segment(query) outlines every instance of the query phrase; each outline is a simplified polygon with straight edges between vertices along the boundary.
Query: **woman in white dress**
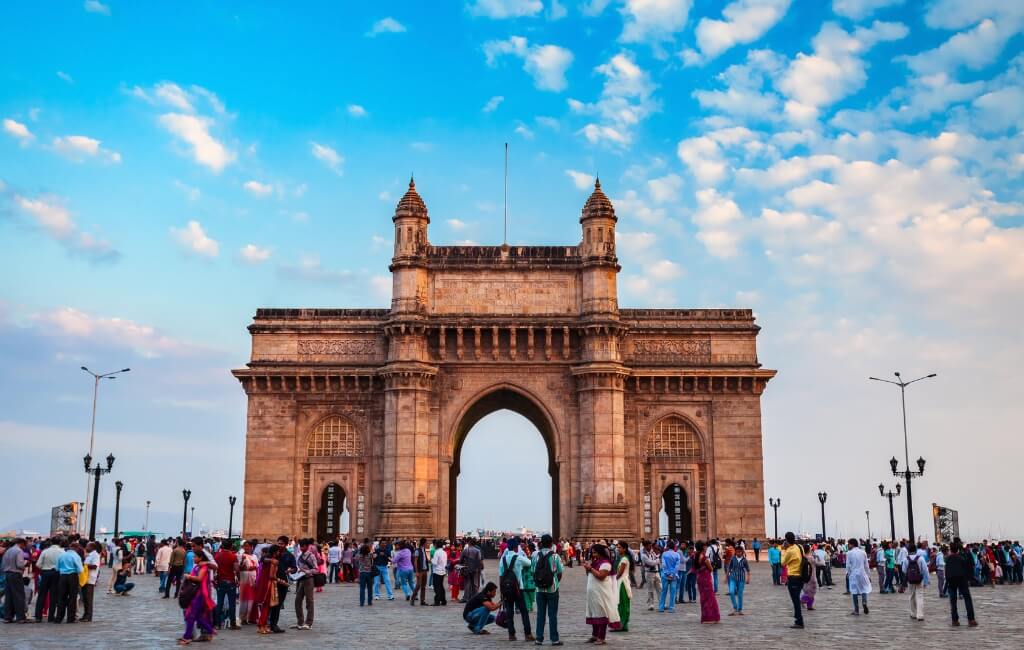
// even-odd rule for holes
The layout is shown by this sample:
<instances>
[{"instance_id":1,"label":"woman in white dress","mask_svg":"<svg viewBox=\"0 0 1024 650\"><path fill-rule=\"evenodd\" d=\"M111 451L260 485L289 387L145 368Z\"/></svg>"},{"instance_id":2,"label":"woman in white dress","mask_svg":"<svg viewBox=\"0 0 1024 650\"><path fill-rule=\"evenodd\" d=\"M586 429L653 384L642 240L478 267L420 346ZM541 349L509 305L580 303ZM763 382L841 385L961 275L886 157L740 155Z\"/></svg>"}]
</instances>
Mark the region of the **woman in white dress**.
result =
<instances>
[{"instance_id":1,"label":"woman in white dress","mask_svg":"<svg viewBox=\"0 0 1024 650\"><path fill-rule=\"evenodd\" d=\"M867 598L872 589L869 574L869 565L867 556L855 538L848 539L849 547L846 557L846 568L849 581L849 590L852 596L854 608L850 615L860 615L859 598L863 603L863 610L865 615L869 614L868 602Z\"/></svg>"},{"instance_id":2,"label":"woman in white dress","mask_svg":"<svg viewBox=\"0 0 1024 650\"><path fill-rule=\"evenodd\" d=\"M591 561L581 564L588 575L586 595L586 623L592 626L592 635L588 642L598 645L604 645L609 626L618 626L620 620L618 612L618 587L608 547L599 543L592 546Z\"/></svg>"}]
</instances>

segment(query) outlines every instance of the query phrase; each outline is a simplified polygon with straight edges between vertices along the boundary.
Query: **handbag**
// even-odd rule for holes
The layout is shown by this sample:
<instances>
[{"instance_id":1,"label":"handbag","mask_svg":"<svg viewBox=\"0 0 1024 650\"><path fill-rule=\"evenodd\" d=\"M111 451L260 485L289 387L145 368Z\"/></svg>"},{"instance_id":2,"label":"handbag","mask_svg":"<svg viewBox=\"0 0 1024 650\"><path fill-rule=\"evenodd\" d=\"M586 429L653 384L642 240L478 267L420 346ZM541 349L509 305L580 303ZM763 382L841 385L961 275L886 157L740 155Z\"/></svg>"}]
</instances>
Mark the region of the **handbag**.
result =
<instances>
[{"instance_id":1,"label":"handbag","mask_svg":"<svg viewBox=\"0 0 1024 650\"><path fill-rule=\"evenodd\" d=\"M495 620L495 624L499 627L504 628L508 628L508 621L506 609L502 608L497 615Z\"/></svg>"},{"instance_id":2,"label":"handbag","mask_svg":"<svg viewBox=\"0 0 1024 650\"><path fill-rule=\"evenodd\" d=\"M89 577L89 569L87 565L83 567L83 571L79 573L78 577L79 587L83 587L87 584Z\"/></svg>"},{"instance_id":3,"label":"handbag","mask_svg":"<svg viewBox=\"0 0 1024 650\"><path fill-rule=\"evenodd\" d=\"M194 581L183 580L178 597L178 603L181 609L187 609L190 605L192 601L198 593L199 589L199 583Z\"/></svg>"},{"instance_id":4,"label":"handbag","mask_svg":"<svg viewBox=\"0 0 1024 650\"><path fill-rule=\"evenodd\" d=\"M327 580L326 574L318 572L313 575L313 580L315 588L322 588L326 584Z\"/></svg>"}]
</instances>

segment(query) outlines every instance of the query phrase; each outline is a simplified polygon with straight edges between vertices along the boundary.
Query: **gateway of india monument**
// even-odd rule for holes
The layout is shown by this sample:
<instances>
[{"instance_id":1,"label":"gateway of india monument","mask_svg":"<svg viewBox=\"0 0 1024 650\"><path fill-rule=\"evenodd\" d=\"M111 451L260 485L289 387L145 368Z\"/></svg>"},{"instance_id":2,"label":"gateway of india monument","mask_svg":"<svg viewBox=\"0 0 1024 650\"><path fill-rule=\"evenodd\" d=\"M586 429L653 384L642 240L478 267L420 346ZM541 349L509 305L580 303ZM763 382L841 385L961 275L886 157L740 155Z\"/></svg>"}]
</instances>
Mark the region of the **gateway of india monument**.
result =
<instances>
[{"instance_id":1,"label":"gateway of india monument","mask_svg":"<svg viewBox=\"0 0 1024 650\"><path fill-rule=\"evenodd\" d=\"M258 309L251 325L252 353L247 367L233 371L248 397L243 533L266 539L282 533L316 537L454 537L460 454L466 435L482 417L504 408L528 417L546 441L552 489L552 533L558 537L639 539L666 536L684 539L765 536L760 397L775 371L761 368L755 347L759 328L747 309L620 309L617 298L616 214L599 181L581 211L581 242L570 246L434 246L429 242L429 211L412 181L394 212L393 298L389 309ZM669 516L667 530L658 522L661 509Z\"/></svg>"}]
</instances>

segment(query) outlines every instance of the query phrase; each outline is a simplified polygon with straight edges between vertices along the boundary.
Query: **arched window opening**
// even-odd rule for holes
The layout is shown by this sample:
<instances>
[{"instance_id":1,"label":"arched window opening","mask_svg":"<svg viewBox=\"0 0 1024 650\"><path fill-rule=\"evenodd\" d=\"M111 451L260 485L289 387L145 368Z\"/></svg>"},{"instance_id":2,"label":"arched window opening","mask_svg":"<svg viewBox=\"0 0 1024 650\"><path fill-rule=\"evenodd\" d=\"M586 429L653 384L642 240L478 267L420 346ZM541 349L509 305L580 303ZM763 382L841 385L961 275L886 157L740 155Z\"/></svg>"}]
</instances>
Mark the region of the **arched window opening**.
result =
<instances>
[{"instance_id":1,"label":"arched window opening","mask_svg":"<svg viewBox=\"0 0 1024 650\"><path fill-rule=\"evenodd\" d=\"M701 446L699 437L693 426L685 420L676 416L670 416L663 419L656 424L646 446L646 454L648 458L690 458L697 459L701 457Z\"/></svg>"},{"instance_id":2,"label":"arched window opening","mask_svg":"<svg viewBox=\"0 0 1024 650\"><path fill-rule=\"evenodd\" d=\"M361 440L354 426L346 419L339 416L331 416L319 422L314 428L309 437L307 448L307 457L357 457L362 455Z\"/></svg>"}]
</instances>

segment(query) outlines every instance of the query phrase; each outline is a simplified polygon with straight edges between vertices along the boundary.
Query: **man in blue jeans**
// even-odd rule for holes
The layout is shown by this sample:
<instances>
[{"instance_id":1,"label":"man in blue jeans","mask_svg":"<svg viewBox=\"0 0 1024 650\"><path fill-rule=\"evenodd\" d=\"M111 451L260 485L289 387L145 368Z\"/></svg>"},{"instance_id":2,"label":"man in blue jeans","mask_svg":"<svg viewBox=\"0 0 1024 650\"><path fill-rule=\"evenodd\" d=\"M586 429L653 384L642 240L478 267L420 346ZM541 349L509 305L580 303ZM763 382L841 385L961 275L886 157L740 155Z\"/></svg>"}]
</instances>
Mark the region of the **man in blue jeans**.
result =
<instances>
[{"instance_id":1,"label":"man in blue jeans","mask_svg":"<svg viewBox=\"0 0 1024 650\"><path fill-rule=\"evenodd\" d=\"M229 540L224 542L214 557L217 567L216 591L217 599L216 608L214 614L214 625L221 629L226 622L230 629L236 630L241 629L237 624L236 615L238 576L238 558L234 550L234 544Z\"/></svg>"},{"instance_id":2,"label":"man in blue jeans","mask_svg":"<svg viewBox=\"0 0 1024 650\"><path fill-rule=\"evenodd\" d=\"M532 562L532 571L537 589L536 594L537 617L535 645L543 645L545 625L549 626L552 646L561 646L557 623L557 617L559 602L559 589L563 571L563 567L559 554L552 552L553 538L548 534L544 534L540 541L540 550L534 554Z\"/></svg>"},{"instance_id":3,"label":"man in blue jeans","mask_svg":"<svg viewBox=\"0 0 1024 650\"><path fill-rule=\"evenodd\" d=\"M669 542L667 549L663 552L661 557L662 567L662 588L659 603L659 612L666 612L666 598L668 605L668 611L673 613L679 587L678 567L680 560L680 555L676 550L676 546L675 542Z\"/></svg>"},{"instance_id":4,"label":"man in blue jeans","mask_svg":"<svg viewBox=\"0 0 1024 650\"><path fill-rule=\"evenodd\" d=\"M497 592L497 585L490 581L484 588L473 597L468 600L464 609L463 618L469 628L474 634L481 635L491 634L485 629L486 625L495 621L495 615L491 613L500 606L492 601Z\"/></svg>"}]
</instances>

